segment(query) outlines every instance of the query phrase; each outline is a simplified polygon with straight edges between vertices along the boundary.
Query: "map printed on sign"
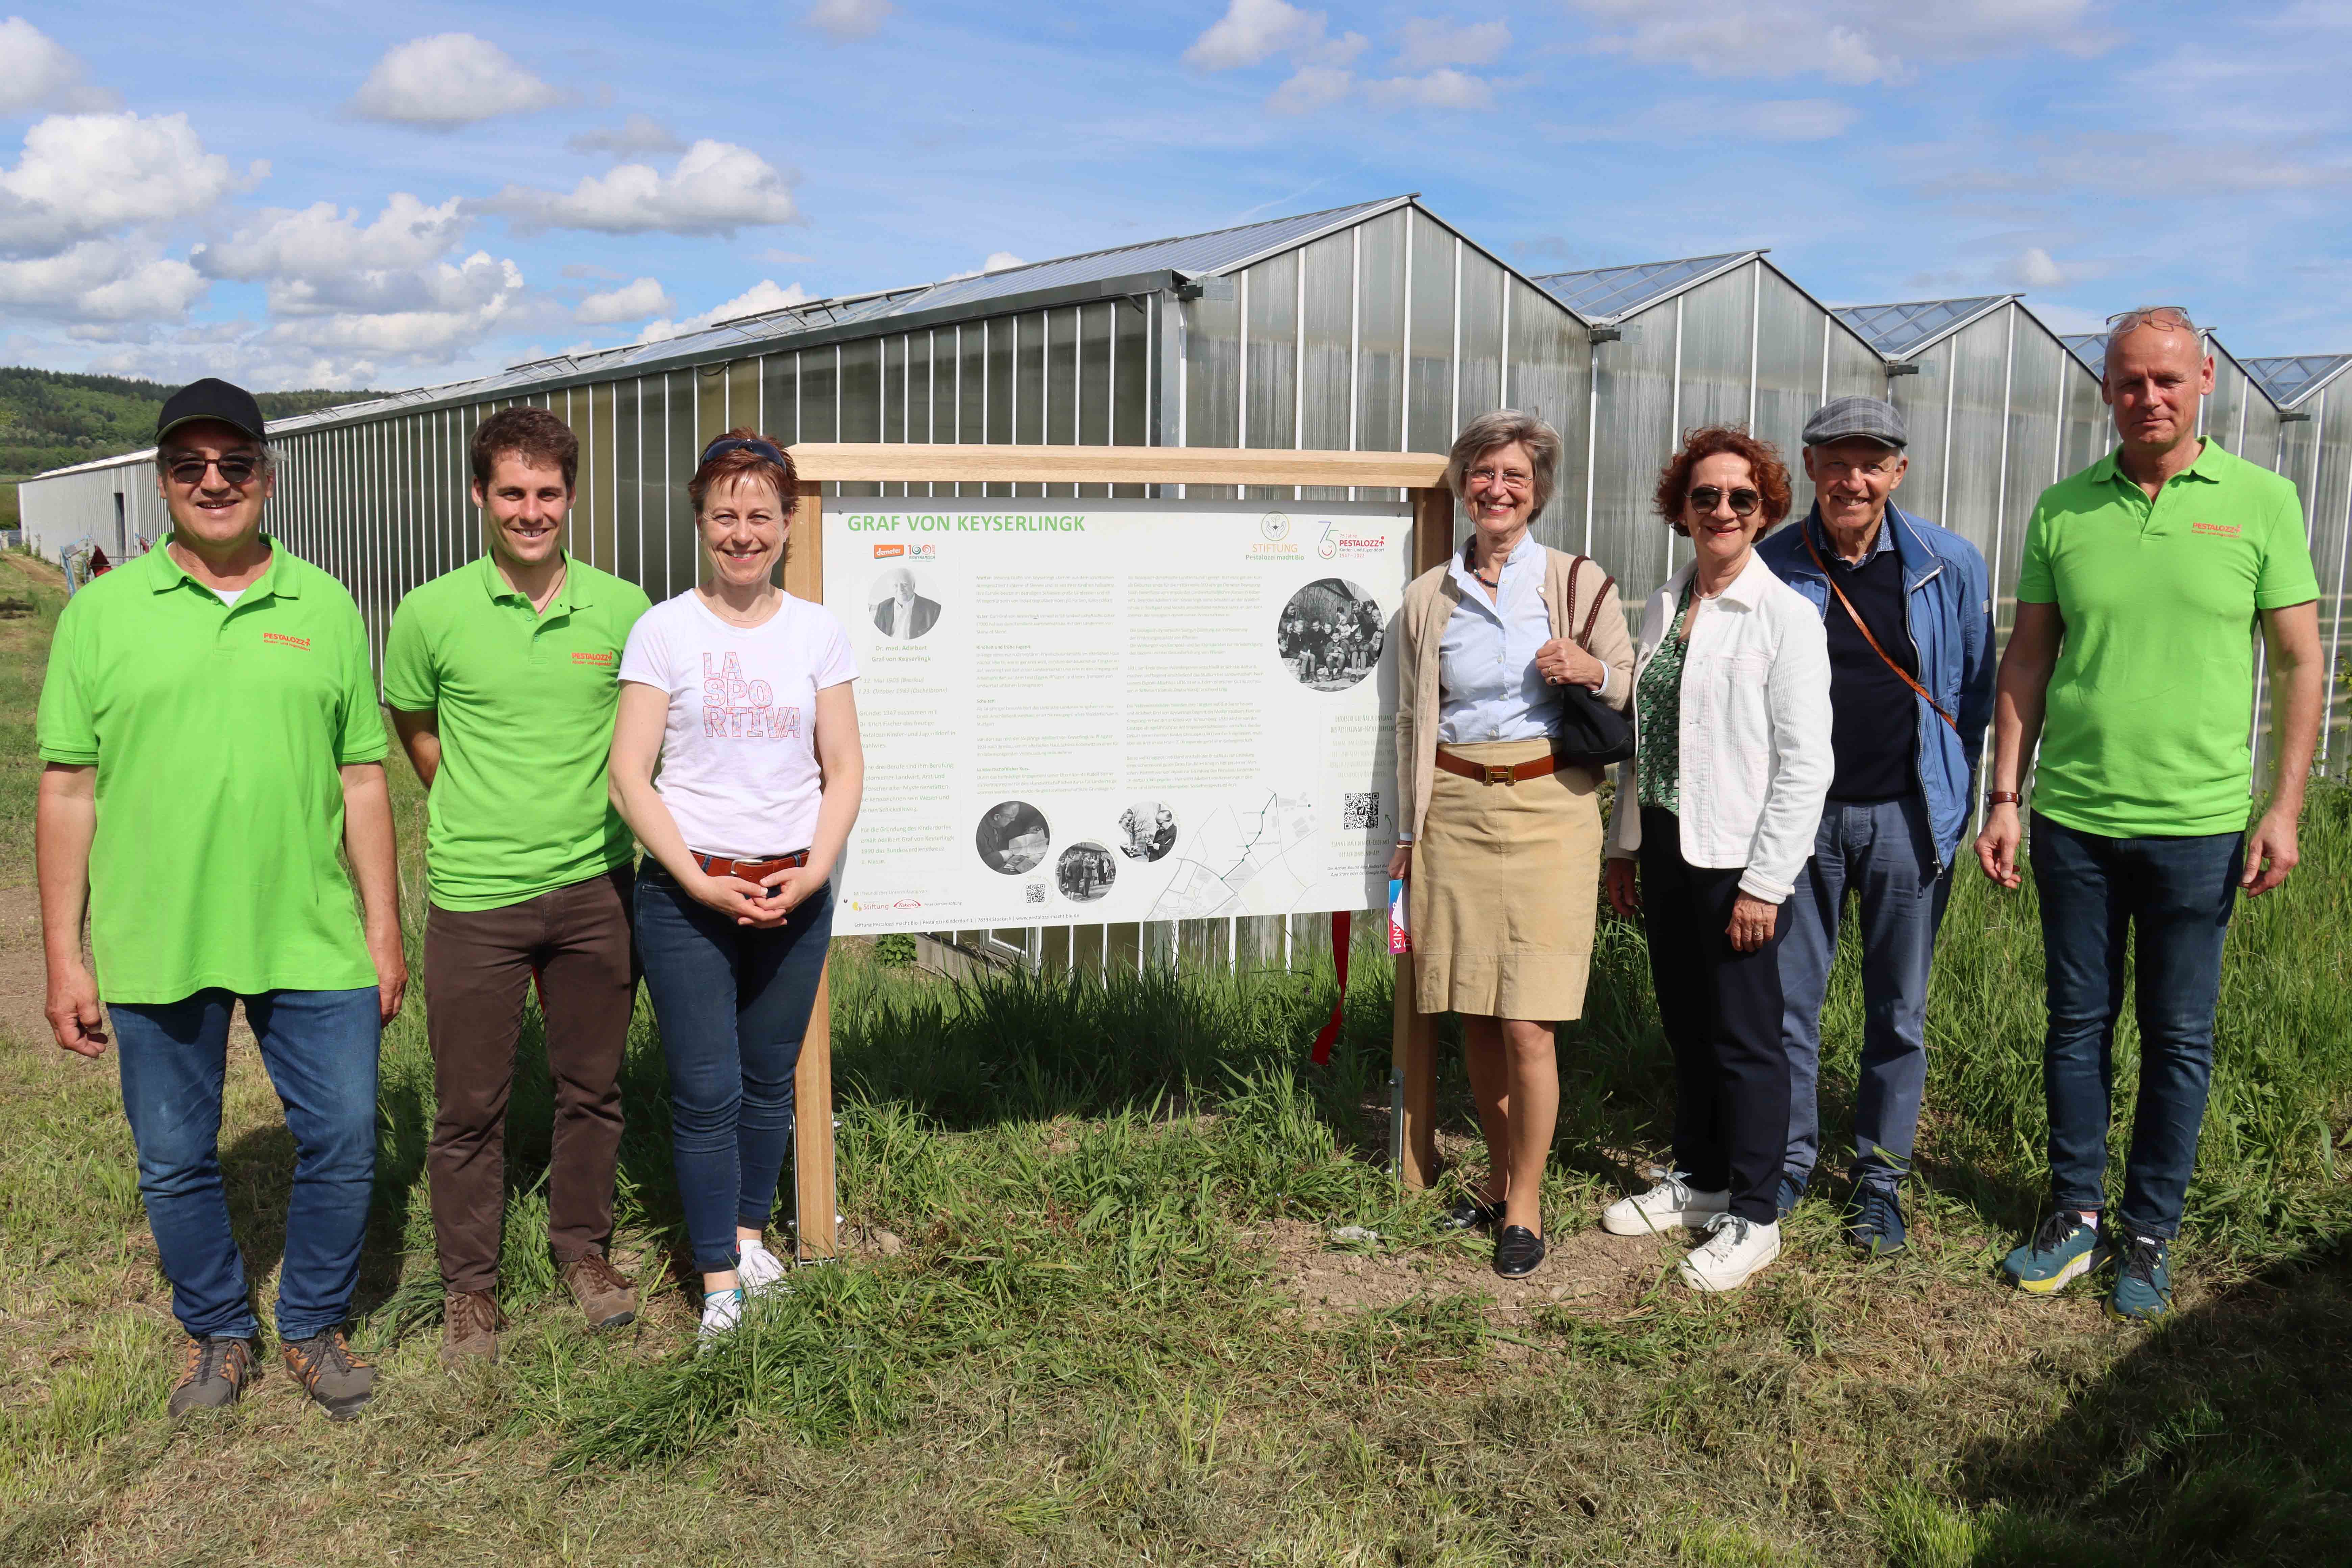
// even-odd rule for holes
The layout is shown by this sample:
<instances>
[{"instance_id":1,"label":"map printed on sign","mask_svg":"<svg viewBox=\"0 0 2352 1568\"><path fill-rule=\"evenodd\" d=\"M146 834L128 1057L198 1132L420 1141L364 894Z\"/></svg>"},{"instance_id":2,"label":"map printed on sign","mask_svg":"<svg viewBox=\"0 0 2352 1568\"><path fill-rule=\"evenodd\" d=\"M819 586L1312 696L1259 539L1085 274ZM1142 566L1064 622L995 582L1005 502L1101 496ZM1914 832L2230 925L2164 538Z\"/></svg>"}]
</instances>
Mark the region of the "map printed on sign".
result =
<instances>
[{"instance_id":1,"label":"map printed on sign","mask_svg":"<svg viewBox=\"0 0 2352 1568\"><path fill-rule=\"evenodd\" d=\"M848 628L862 673L856 688L867 767L864 805L836 885L836 929L845 934L1320 912L1380 907L1395 837L1393 627L1410 563L1410 512L1396 503L856 499L832 502L824 517L824 600Z\"/></svg>"}]
</instances>

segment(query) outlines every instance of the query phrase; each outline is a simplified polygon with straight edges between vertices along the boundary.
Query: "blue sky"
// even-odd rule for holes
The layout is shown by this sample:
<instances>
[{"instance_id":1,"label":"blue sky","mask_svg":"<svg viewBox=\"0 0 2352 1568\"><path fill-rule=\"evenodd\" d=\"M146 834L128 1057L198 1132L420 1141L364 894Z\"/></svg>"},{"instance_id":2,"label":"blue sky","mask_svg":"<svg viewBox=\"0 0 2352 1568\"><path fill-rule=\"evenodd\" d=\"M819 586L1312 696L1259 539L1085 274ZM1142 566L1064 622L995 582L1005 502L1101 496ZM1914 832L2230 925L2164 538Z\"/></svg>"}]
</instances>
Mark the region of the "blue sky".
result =
<instances>
[{"instance_id":1,"label":"blue sky","mask_svg":"<svg viewBox=\"0 0 2352 1568\"><path fill-rule=\"evenodd\" d=\"M1433 209L1530 273L1766 246L1798 281L1836 304L2019 289L2062 331L2135 303L2186 303L2241 354L2352 351L2352 5L2116 5L2095 0L1567 0L1479 8L1223 0L1104 8L859 0L680 6L301 4L204 11L119 0L8 16L0 7L0 362L181 378L212 370L263 386L422 384L802 298L876 289L1416 190Z\"/></svg>"}]
</instances>

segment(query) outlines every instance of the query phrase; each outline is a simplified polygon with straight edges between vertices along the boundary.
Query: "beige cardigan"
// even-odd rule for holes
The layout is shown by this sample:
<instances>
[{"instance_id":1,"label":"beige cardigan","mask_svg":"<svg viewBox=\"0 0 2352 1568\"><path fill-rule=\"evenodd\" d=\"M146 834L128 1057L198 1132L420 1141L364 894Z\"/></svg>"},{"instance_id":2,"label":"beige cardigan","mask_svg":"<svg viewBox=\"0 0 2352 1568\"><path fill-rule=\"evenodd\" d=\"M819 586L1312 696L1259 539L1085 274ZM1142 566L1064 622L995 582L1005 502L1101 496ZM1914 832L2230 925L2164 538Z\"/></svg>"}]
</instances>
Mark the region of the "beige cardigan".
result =
<instances>
[{"instance_id":1,"label":"beige cardigan","mask_svg":"<svg viewBox=\"0 0 2352 1568\"><path fill-rule=\"evenodd\" d=\"M1420 574L1406 587L1400 616L1399 697L1395 721L1400 798L1397 820L1418 839L1433 775L1441 710L1440 648L1444 629L1463 596L1461 586L1451 575L1450 560ZM1580 624L1591 614L1596 594L1605 599L1588 644L1580 644L1610 669L1606 703L1622 712L1630 709L1635 653L1625 616L1616 601L1614 582L1595 561L1547 548L1542 595L1555 636L1574 638L1566 604L1571 581L1576 587L1575 618Z\"/></svg>"}]
</instances>

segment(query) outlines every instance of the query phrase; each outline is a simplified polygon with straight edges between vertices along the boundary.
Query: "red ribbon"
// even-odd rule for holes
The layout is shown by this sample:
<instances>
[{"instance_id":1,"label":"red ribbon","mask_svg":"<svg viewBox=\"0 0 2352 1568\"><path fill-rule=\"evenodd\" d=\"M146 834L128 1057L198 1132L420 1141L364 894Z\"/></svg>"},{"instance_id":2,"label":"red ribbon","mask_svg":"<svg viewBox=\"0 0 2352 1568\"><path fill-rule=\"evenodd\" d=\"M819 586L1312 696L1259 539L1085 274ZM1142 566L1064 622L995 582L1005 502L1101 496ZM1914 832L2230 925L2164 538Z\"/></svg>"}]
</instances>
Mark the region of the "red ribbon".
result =
<instances>
[{"instance_id":1,"label":"red ribbon","mask_svg":"<svg viewBox=\"0 0 2352 1568\"><path fill-rule=\"evenodd\" d=\"M1331 942L1337 967L1339 993L1335 1000L1328 1018L1315 1038L1310 1057L1312 1063L1318 1067L1328 1065L1342 1024L1342 1012L1348 981L1352 914L1339 910L1331 913Z\"/></svg>"}]
</instances>

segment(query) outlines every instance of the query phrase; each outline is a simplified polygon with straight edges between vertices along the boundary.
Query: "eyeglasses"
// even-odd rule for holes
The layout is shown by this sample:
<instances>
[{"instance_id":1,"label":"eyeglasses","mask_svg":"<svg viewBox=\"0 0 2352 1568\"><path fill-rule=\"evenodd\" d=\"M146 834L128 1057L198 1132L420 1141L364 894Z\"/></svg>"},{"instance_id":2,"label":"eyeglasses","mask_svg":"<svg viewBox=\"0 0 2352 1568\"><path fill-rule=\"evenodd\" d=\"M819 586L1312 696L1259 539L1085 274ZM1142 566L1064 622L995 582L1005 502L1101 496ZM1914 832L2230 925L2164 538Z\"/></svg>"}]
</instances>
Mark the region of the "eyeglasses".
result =
<instances>
[{"instance_id":1,"label":"eyeglasses","mask_svg":"<svg viewBox=\"0 0 2352 1568\"><path fill-rule=\"evenodd\" d=\"M2144 324L2152 325L2163 330L2198 331L2184 307L2177 306L2159 306L2126 310L2110 316L2107 320L2111 336L2117 336L2134 330Z\"/></svg>"},{"instance_id":2,"label":"eyeglasses","mask_svg":"<svg viewBox=\"0 0 2352 1568\"><path fill-rule=\"evenodd\" d=\"M166 473L176 485L192 489L203 484L209 470L216 468L223 483L234 489L241 489L252 481L262 467L262 460L250 455L233 454L218 458L207 458L188 455L174 458L166 467Z\"/></svg>"},{"instance_id":3,"label":"eyeglasses","mask_svg":"<svg viewBox=\"0 0 2352 1568\"><path fill-rule=\"evenodd\" d=\"M1755 489L1742 487L1730 489L1728 493L1729 505L1736 515L1743 518L1755 514L1761 503L1760 493ZM1725 493L1719 487L1701 486L1693 489L1688 495L1688 503L1694 509L1706 513L1713 513L1725 499Z\"/></svg>"},{"instance_id":4,"label":"eyeglasses","mask_svg":"<svg viewBox=\"0 0 2352 1568\"><path fill-rule=\"evenodd\" d=\"M1470 470L1465 476L1467 483L1502 487L1515 491L1528 489L1532 482L1530 475L1524 471L1483 467Z\"/></svg>"}]
</instances>

